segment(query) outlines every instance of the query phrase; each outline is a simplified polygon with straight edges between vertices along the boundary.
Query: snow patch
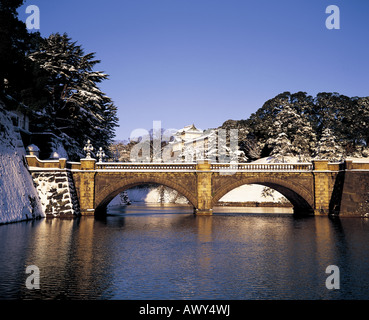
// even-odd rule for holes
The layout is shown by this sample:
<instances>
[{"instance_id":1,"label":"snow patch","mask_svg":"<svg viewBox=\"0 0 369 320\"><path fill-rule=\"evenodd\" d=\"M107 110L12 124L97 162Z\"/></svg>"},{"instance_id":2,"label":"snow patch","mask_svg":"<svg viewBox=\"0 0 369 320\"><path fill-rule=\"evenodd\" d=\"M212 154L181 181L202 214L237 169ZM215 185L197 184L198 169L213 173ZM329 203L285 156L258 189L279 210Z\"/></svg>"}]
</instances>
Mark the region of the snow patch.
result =
<instances>
[{"instance_id":1,"label":"snow patch","mask_svg":"<svg viewBox=\"0 0 369 320\"><path fill-rule=\"evenodd\" d=\"M176 191L167 187L159 186L146 186L144 187L138 187L126 190L129 200L133 203L137 202L140 203L154 203L177 204L187 204L189 203L187 199ZM251 185L244 185L234 189L222 197L218 202L240 202L238 203L247 202L286 202L287 200L284 196L275 190L263 197L263 193L265 186L253 184ZM120 194L110 202L109 206L113 206L126 205L121 200Z\"/></svg>"},{"instance_id":2,"label":"snow patch","mask_svg":"<svg viewBox=\"0 0 369 320\"><path fill-rule=\"evenodd\" d=\"M7 113L3 108L0 102L0 191L0 224L8 223L32 219L45 216L40 203L39 197L33 183L32 178L27 169L25 163L25 149L19 147L20 143L23 146L19 133L15 131L14 127Z\"/></svg>"},{"instance_id":3,"label":"snow patch","mask_svg":"<svg viewBox=\"0 0 369 320\"><path fill-rule=\"evenodd\" d=\"M244 185L234 189L229 192L220 199L219 202L285 202L286 198L281 194L275 190L271 190L273 191L271 195L263 196L263 191L265 186L260 185L252 184L250 185Z\"/></svg>"},{"instance_id":4,"label":"snow patch","mask_svg":"<svg viewBox=\"0 0 369 320\"><path fill-rule=\"evenodd\" d=\"M187 204L189 203L187 199L176 191L170 188L163 186L142 186L125 190L129 200L133 203L137 202L142 203L160 203L183 204ZM122 202L120 194L110 202L108 206L126 205Z\"/></svg>"}]
</instances>

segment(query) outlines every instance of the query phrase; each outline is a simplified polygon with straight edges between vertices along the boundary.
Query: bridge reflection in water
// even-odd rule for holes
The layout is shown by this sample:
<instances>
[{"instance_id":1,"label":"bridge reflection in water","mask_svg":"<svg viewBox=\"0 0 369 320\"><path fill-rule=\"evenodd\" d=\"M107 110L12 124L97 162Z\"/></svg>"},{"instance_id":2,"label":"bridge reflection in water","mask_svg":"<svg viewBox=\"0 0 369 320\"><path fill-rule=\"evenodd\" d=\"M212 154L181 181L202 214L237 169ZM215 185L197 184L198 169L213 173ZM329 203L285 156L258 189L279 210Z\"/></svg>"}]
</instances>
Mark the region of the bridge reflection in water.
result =
<instances>
[{"instance_id":1,"label":"bridge reflection in water","mask_svg":"<svg viewBox=\"0 0 369 320\"><path fill-rule=\"evenodd\" d=\"M369 285L369 272L367 265L369 254L365 247L369 240L369 222L359 219L326 219L322 217L297 217L292 215L270 214L215 214L211 216L194 216L187 207L155 206L132 207L123 212L117 210L99 218L82 217L70 220L54 219L9 225L0 227L0 240L8 239L8 245L0 247L0 261L3 277L0 286L0 296L5 298L82 299L366 299ZM41 277L40 290L27 290L24 285L24 268L27 264L39 266ZM341 276L341 290L327 290L324 285L328 275L324 272L329 264L340 266ZM18 234L23 234L17 241L13 241Z\"/></svg>"}]
</instances>

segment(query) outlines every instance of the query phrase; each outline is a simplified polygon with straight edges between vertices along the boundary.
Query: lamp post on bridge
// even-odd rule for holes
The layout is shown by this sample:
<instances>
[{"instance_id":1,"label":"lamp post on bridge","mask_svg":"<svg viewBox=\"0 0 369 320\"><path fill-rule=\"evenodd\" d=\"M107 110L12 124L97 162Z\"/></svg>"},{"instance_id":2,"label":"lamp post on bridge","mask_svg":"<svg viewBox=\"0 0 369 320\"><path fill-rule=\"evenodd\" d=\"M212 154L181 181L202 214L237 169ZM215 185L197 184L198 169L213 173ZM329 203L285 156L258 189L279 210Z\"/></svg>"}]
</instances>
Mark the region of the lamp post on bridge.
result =
<instances>
[{"instance_id":1,"label":"lamp post on bridge","mask_svg":"<svg viewBox=\"0 0 369 320\"><path fill-rule=\"evenodd\" d=\"M103 151L102 147L100 147L98 153L97 151L96 155L99 159L99 162L103 162L103 158L106 156L104 151Z\"/></svg>"},{"instance_id":2,"label":"lamp post on bridge","mask_svg":"<svg viewBox=\"0 0 369 320\"><path fill-rule=\"evenodd\" d=\"M91 159L91 151L95 150L94 149L94 147L92 145L90 140L88 140L83 150L86 152L86 159Z\"/></svg>"},{"instance_id":3,"label":"lamp post on bridge","mask_svg":"<svg viewBox=\"0 0 369 320\"><path fill-rule=\"evenodd\" d=\"M82 159L80 159L81 163L81 169L84 170L94 170L95 168L96 159L95 159L91 157L91 153L94 149L93 145L92 145L90 140L89 139L83 149L85 151L86 155L86 157Z\"/></svg>"}]
</instances>

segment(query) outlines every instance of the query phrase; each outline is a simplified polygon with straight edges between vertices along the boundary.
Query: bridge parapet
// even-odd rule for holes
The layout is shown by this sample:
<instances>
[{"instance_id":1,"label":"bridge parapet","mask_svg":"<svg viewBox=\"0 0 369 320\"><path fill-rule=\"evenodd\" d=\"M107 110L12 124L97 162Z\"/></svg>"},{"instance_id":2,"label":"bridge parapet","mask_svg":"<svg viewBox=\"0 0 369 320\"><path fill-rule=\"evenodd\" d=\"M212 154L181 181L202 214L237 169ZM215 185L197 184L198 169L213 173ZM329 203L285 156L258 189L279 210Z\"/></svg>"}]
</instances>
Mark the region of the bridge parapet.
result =
<instances>
[{"instance_id":1,"label":"bridge parapet","mask_svg":"<svg viewBox=\"0 0 369 320\"><path fill-rule=\"evenodd\" d=\"M177 171L196 172L199 168L197 163L153 163L109 162L98 162L94 159L83 159L79 162L70 162L62 158L58 160L41 160L34 156L27 155L26 158L28 165L32 170L43 169L61 169L65 168L73 170L99 170L122 171L155 171L159 172L166 171ZM294 172L329 171L352 170L369 170L369 163L354 162L349 160L341 163L329 163L323 160L315 160L311 163L210 163L208 170L216 172L225 171L231 171L266 172Z\"/></svg>"},{"instance_id":2,"label":"bridge parapet","mask_svg":"<svg viewBox=\"0 0 369 320\"><path fill-rule=\"evenodd\" d=\"M278 171L313 171L313 164L311 163L269 163L265 164L241 163L231 164L233 163L215 163L211 165L211 170L218 171L228 170L247 171L256 171L254 172L263 171L273 171L271 172Z\"/></svg>"},{"instance_id":3,"label":"bridge parapet","mask_svg":"<svg viewBox=\"0 0 369 320\"><path fill-rule=\"evenodd\" d=\"M173 170L178 171L196 171L196 163L130 163L128 162L126 163L100 162L96 164L96 170L111 170L118 171L116 170L131 171L164 171L162 170L169 171Z\"/></svg>"},{"instance_id":4,"label":"bridge parapet","mask_svg":"<svg viewBox=\"0 0 369 320\"><path fill-rule=\"evenodd\" d=\"M42 160L38 159L35 155L27 155L26 158L27 163L29 168L45 170L45 171L49 169L63 169L67 168L68 163L66 158L61 158L58 160Z\"/></svg>"},{"instance_id":5,"label":"bridge parapet","mask_svg":"<svg viewBox=\"0 0 369 320\"><path fill-rule=\"evenodd\" d=\"M350 160L346 160L346 169L351 170L355 170L364 171L369 170L369 163L361 162L357 162Z\"/></svg>"},{"instance_id":6,"label":"bridge parapet","mask_svg":"<svg viewBox=\"0 0 369 320\"><path fill-rule=\"evenodd\" d=\"M197 163L158 163L104 162L98 162L94 159L83 159L79 162L71 162L64 158L56 160L40 160L34 155L27 155L26 160L30 170L66 169L77 170L111 170L118 171L122 170L133 171L183 171L194 172L198 170ZM312 163L233 163L211 163L208 170L217 172L222 171L231 171L270 172L281 171L279 172L289 171L293 172L300 171L306 172L313 171L334 171L353 170L364 171L369 170L369 162L359 162L351 160L347 160L339 163L330 163L325 160L313 160Z\"/></svg>"}]
</instances>

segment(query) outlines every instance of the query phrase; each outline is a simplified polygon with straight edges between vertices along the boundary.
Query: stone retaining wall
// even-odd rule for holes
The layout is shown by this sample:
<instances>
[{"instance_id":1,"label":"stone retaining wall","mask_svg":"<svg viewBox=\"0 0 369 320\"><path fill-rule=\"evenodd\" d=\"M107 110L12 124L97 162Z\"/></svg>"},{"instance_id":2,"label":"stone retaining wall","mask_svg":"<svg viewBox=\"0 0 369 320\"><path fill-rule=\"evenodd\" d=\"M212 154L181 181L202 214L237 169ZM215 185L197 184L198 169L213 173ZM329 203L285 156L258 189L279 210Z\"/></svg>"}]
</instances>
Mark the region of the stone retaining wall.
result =
<instances>
[{"instance_id":1,"label":"stone retaining wall","mask_svg":"<svg viewBox=\"0 0 369 320\"><path fill-rule=\"evenodd\" d=\"M364 172L356 171L349 171L345 173L344 183L342 190L342 197L339 216L360 216L369 217L369 171Z\"/></svg>"},{"instance_id":2,"label":"stone retaining wall","mask_svg":"<svg viewBox=\"0 0 369 320\"><path fill-rule=\"evenodd\" d=\"M70 173L66 170L64 171L36 172L31 173L36 188L39 194L41 200L41 204L47 217L71 217L80 215L78 200L72 177Z\"/></svg>"}]
</instances>

